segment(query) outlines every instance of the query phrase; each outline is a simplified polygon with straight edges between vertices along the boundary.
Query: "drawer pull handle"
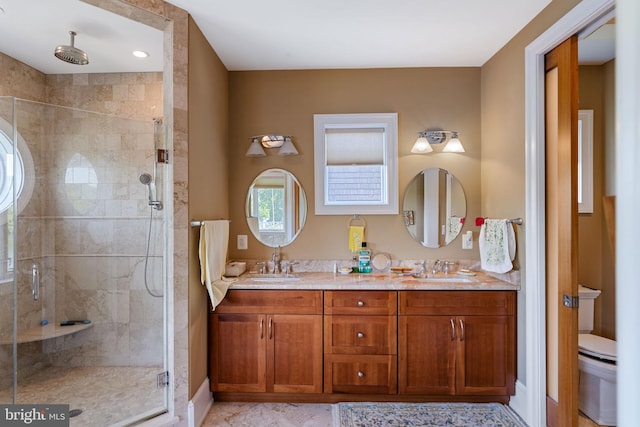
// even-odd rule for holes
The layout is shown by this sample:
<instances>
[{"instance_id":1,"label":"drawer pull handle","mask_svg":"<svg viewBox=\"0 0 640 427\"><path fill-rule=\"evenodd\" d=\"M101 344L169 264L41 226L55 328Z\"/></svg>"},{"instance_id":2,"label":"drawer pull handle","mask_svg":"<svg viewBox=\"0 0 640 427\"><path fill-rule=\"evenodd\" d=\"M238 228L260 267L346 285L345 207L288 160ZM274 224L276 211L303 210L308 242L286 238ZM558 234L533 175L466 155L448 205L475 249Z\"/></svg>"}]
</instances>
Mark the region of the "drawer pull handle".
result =
<instances>
[{"instance_id":1,"label":"drawer pull handle","mask_svg":"<svg viewBox=\"0 0 640 427\"><path fill-rule=\"evenodd\" d=\"M263 339L263 327L264 319L262 319L261 318L259 327L260 335L260 339Z\"/></svg>"},{"instance_id":2,"label":"drawer pull handle","mask_svg":"<svg viewBox=\"0 0 640 427\"><path fill-rule=\"evenodd\" d=\"M358 332L357 335L358 338L364 338L364 333L360 332Z\"/></svg>"},{"instance_id":3,"label":"drawer pull handle","mask_svg":"<svg viewBox=\"0 0 640 427\"><path fill-rule=\"evenodd\" d=\"M361 378L363 378L365 374L363 373L365 372L359 371L358 370L357 376Z\"/></svg>"},{"instance_id":4,"label":"drawer pull handle","mask_svg":"<svg viewBox=\"0 0 640 427\"><path fill-rule=\"evenodd\" d=\"M460 341L464 341L465 337L465 333L464 322L462 319L459 319L460 326L461 330L461 334Z\"/></svg>"},{"instance_id":5,"label":"drawer pull handle","mask_svg":"<svg viewBox=\"0 0 640 427\"><path fill-rule=\"evenodd\" d=\"M451 329L451 341L455 341L456 337L455 326L454 320L452 319L450 319Z\"/></svg>"},{"instance_id":6,"label":"drawer pull handle","mask_svg":"<svg viewBox=\"0 0 640 427\"><path fill-rule=\"evenodd\" d=\"M273 318L270 318L269 320L268 329L268 333L269 339L272 339L273 335L272 331L273 325Z\"/></svg>"},{"instance_id":7,"label":"drawer pull handle","mask_svg":"<svg viewBox=\"0 0 640 427\"><path fill-rule=\"evenodd\" d=\"M365 305L364 301L360 300L357 303L357 304L359 307L363 307Z\"/></svg>"}]
</instances>

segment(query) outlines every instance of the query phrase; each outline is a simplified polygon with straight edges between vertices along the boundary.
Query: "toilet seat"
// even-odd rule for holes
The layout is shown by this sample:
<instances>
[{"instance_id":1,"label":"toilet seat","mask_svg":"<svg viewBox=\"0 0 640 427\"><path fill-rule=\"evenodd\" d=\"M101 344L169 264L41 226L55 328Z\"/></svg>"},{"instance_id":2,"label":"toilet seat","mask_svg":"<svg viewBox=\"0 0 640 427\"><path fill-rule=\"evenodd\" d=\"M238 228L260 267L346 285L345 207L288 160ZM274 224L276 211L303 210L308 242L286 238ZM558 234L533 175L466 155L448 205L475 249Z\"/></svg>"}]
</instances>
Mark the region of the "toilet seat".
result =
<instances>
[{"instance_id":1,"label":"toilet seat","mask_svg":"<svg viewBox=\"0 0 640 427\"><path fill-rule=\"evenodd\" d=\"M592 334L579 334L578 341L579 353L583 354L583 355L606 361L615 363L617 360L616 341Z\"/></svg>"}]
</instances>

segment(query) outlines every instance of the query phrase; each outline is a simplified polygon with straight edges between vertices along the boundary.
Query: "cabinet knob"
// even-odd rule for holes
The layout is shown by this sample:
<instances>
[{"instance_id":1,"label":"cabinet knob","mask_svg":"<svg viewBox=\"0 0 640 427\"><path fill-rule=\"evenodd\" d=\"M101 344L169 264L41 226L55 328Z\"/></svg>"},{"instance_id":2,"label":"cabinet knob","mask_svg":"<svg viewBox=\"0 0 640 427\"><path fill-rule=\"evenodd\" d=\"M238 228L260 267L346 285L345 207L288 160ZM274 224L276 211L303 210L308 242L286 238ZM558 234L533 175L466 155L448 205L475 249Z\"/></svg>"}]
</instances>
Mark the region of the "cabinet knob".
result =
<instances>
[{"instance_id":1,"label":"cabinet knob","mask_svg":"<svg viewBox=\"0 0 640 427\"><path fill-rule=\"evenodd\" d=\"M365 305L364 301L360 300L357 303L357 304L359 307L363 307Z\"/></svg>"},{"instance_id":2,"label":"cabinet knob","mask_svg":"<svg viewBox=\"0 0 640 427\"><path fill-rule=\"evenodd\" d=\"M364 333L360 332L358 332L357 335L358 338L364 338Z\"/></svg>"},{"instance_id":3,"label":"cabinet knob","mask_svg":"<svg viewBox=\"0 0 640 427\"><path fill-rule=\"evenodd\" d=\"M357 376L361 378L364 377L364 372L360 371L358 371Z\"/></svg>"}]
</instances>

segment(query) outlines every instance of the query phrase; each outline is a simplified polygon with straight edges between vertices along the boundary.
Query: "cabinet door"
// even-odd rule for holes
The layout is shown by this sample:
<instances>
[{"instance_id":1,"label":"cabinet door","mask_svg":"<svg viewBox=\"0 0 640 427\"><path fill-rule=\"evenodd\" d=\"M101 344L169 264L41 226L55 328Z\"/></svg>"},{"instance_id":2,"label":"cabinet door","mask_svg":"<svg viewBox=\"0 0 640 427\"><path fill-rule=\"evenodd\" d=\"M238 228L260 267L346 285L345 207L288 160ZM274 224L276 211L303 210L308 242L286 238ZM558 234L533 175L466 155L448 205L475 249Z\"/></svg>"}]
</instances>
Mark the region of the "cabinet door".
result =
<instances>
[{"instance_id":1,"label":"cabinet door","mask_svg":"<svg viewBox=\"0 0 640 427\"><path fill-rule=\"evenodd\" d=\"M211 391L240 392L266 392L266 316L254 314L216 314L210 317L211 321L209 332L212 345L210 354L209 369L211 380Z\"/></svg>"},{"instance_id":2,"label":"cabinet door","mask_svg":"<svg viewBox=\"0 0 640 427\"><path fill-rule=\"evenodd\" d=\"M404 394L454 395L455 391L455 361L456 337L455 318L448 316L399 316L398 325L399 336L398 341L399 372L398 376L399 392Z\"/></svg>"},{"instance_id":3,"label":"cabinet door","mask_svg":"<svg viewBox=\"0 0 640 427\"><path fill-rule=\"evenodd\" d=\"M322 315L271 315L268 320L266 332L268 337L269 347L267 351L268 374L267 383L267 391L271 392L306 393L322 393Z\"/></svg>"},{"instance_id":4,"label":"cabinet door","mask_svg":"<svg viewBox=\"0 0 640 427\"><path fill-rule=\"evenodd\" d=\"M466 395L501 395L514 394L515 357L514 352L514 318L510 316L461 316L456 319L459 337L458 343L456 376L457 394Z\"/></svg>"}]
</instances>

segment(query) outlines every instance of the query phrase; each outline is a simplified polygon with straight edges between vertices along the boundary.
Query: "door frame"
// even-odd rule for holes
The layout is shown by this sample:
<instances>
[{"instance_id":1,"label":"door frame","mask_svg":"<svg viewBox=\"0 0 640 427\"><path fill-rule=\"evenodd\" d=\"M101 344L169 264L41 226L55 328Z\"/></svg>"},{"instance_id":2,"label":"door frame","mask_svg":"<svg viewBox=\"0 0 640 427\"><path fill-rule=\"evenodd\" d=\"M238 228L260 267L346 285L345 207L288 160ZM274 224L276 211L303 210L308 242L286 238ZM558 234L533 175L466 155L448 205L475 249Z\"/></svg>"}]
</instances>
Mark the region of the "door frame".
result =
<instances>
[{"instance_id":1,"label":"door frame","mask_svg":"<svg viewBox=\"0 0 640 427\"><path fill-rule=\"evenodd\" d=\"M544 55L566 39L592 25L601 25L604 17L615 8L615 0L583 0L570 11L525 48L525 117L526 215L527 226L525 230L526 252L525 289L526 295L525 305L526 361L526 393L522 400L515 399L512 404L529 425L538 426L546 425L546 310L545 277L546 273L545 206L545 152Z\"/></svg>"}]
</instances>

